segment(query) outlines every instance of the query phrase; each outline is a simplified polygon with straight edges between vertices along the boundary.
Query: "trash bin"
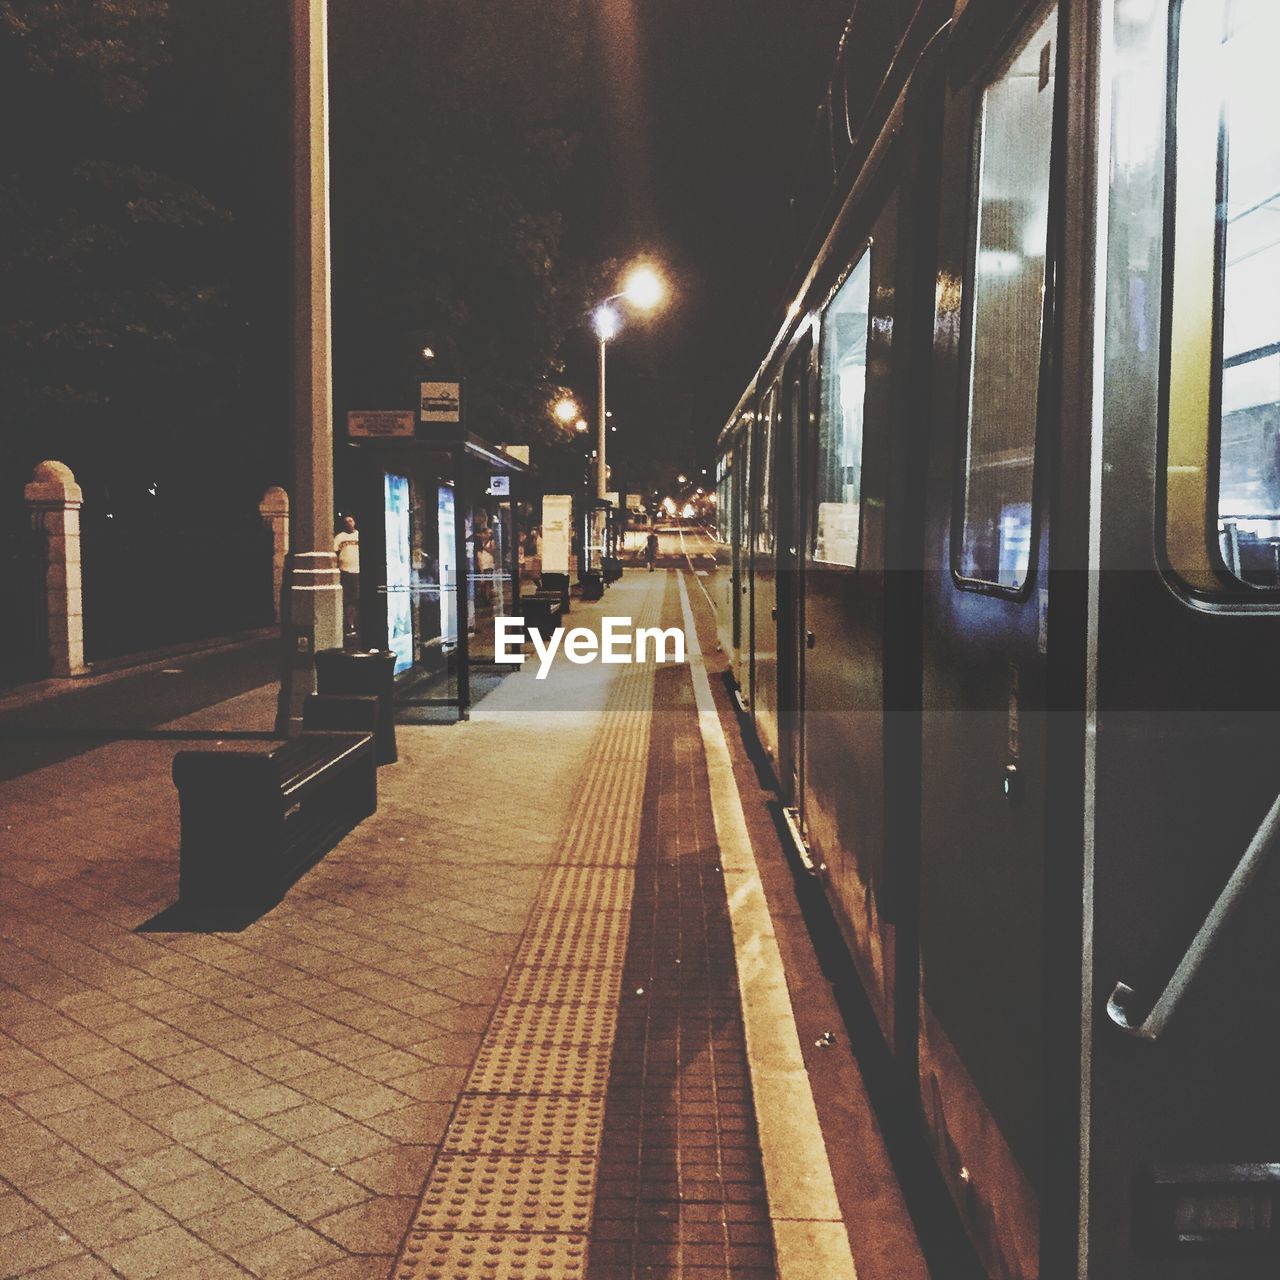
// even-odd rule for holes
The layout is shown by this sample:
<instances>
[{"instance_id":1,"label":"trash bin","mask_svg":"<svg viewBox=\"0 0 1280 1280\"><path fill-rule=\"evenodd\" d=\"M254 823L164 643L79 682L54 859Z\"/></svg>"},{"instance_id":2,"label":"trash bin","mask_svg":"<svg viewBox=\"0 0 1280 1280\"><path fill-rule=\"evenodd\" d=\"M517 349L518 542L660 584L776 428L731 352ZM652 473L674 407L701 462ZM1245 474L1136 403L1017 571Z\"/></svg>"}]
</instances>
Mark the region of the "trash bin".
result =
<instances>
[{"instance_id":1,"label":"trash bin","mask_svg":"<svg viewBox=\"0 0 1280 1280\"><path fill-rule=\"evenodd\" d=\"M373 696L378 699L379 711L375 740L375 753L378 765L393 763L398 759L394 722L393 691L395 654L384 650L364 650L327 649L316 652L315 659L318 692L323 695Z\"/></svg>"},{"instance_id":2,"label":"trash bin","mask_svg":"<svg viewBox=\"0 0 1280 1280\"><path fill-rule=\"evenodd\" d=\"M561 601L561 614L568 614L570 610L570 576L566 573L543 573L538 580L539 591L554 591L559 592Z\"/></svg>"}]
</instances>

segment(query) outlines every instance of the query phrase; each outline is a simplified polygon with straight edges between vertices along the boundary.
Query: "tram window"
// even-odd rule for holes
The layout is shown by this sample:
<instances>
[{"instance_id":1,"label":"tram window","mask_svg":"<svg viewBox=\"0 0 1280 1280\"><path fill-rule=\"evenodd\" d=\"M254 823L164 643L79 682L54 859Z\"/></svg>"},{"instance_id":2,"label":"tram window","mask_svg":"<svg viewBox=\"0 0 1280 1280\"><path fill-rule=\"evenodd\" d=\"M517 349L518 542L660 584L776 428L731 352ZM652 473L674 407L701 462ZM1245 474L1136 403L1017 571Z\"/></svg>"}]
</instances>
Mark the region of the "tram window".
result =
<instances>
[{"instance_id":1,"label":"tram window","mask_svg":"<svg viewBox=\"0 0 1280 1280\"><path fill-rule=\"evenodd\" d=\"M776 428L775 415L777 386L770 388L762 404L756 424L757 435L753 458L754 465L758 467L758 485L759 505L757 513L755 543L757 552L768 554L775 550L774 527L774 479L773 475Z\"/></svg>"},{"instance_id":2,"label":"tram window","mask_svg":"<svg viewBox=\"0 0 1280 1280\"><path fill-rule=\"evenodd\" d=\"M830 303L822 322L822 382L815 495L816 507L812 551L814 561L857 567L858 557L871 272L871 251L865 252Z\"/></svg>"},{"instance_id":3,"label":"tram window","mask_svg":"<svg viewBox=\"0 0 1280 1280\"><path fill-rule=\"evenodd\" d=\"M1280 312L1275 301L1280 279L1280 137L1275 128L1274 52L1280 28L1275 0L1184 0L1177 15L1176 145L1174 164L1177 195L1172 249L1173 301L1170 324L1168 482L1166 545L1172 565L1190 584L1210 591L1235 582L1263 588L1280 588ZM1216 529L1205 530L1205 511L1216 511ZM1216 500L1210 498L1216 471Z\"/></svg>"},{"instance_id":4,"label":"tram window","mask_svg":"<svg viewBox=\"0 0 1280 1280\"><path fill-rule=\"evenodd\" d=\"M1034 466L1045 289L1057 15L1056 5L1040 19L984 88L976 127L977 171L976 226L969 277L970 306L967 446L962 520L953 566L959 576L1016 591L1024 586L1030 571Z\"/></svg>"}]
</instances>

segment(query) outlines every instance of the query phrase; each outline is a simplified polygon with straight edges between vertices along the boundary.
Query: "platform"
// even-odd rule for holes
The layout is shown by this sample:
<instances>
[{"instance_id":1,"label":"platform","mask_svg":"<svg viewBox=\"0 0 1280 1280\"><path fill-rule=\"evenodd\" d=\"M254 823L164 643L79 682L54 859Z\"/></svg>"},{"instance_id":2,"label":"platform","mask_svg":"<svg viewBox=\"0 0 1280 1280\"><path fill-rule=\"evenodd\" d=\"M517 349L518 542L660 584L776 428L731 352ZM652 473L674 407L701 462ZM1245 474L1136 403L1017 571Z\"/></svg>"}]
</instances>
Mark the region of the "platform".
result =
<instances>
[{"instance_id":1,"label":"platform","mask_svg":"<svg viewBox=\"0 0 1280 1280\"><path fill-rule=\"evenodd\" d=\"M80 749L0 782L0 1255L12 1274L44 1276L515 1278L729 1277L764 1280L923 1280L927 1273L828 986L811 951L761 785L742 749L715 649L709 602L694 571L629 572L598 605L574 605L573 625L596 625L604 614L686 631L686 663L576 666L560 657L545 682L528 663L455 727L400 727L400 762L380 771L380 809L294 887L280 906L236 934L169 933L145 927L177 897L177 802L167 769L182 736L267 731L275 705L271 686L202 709L147 734Z\"/></svg>"}]
</instances>

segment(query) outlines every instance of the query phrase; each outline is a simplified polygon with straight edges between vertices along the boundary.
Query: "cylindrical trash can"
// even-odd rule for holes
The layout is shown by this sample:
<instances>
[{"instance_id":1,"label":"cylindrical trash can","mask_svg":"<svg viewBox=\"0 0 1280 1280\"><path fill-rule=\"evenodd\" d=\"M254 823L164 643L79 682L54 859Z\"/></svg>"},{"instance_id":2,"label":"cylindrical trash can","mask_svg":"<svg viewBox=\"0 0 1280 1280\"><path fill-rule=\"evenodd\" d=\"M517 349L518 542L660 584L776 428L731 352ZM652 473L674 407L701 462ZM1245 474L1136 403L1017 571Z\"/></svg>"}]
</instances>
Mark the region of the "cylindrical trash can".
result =
<instances>
[{"instance_id":1,"label":"cylindrical trash can","mask_svg":"<svg viewBox=\"0 0 1280 1280\"><path fill-rule=\"evenodd\" d=\"M384 650L365 650L326 649L317 652L314 659L319 694L373 696L378 699L379 710L375 740L375 755L379 765L395 762L398 758L394 719L393 696L395 654Z\"/></svg>"}]
</instances>

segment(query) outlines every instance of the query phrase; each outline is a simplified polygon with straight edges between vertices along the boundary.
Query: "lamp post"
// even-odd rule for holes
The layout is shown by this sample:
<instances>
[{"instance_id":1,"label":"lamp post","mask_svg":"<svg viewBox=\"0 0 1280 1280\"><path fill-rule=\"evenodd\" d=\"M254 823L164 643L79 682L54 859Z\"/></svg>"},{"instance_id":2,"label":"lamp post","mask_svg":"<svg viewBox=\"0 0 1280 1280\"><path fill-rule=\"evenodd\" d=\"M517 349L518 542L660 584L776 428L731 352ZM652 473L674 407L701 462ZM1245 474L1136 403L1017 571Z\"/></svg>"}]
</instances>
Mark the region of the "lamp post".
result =
<instances>
[{"instance_id":1,"label":"lamp post","mask_svg":"<svg viewBox=\"0 0 1280 1280\"><path fill-rule=\"evenodd\" d=\"M609 306L609 302L624 295L618 294L602 303L595 313L594 325L598 340L598 409L597 498L604 501L607 493L606 444L607 426L606 386L607 344L618 332L620 325L617 313Z\"/></svg>"},{"instance_id":2,"label":"lamp post","mask_svg":"<svg viewBox=\"0 0 1280 1280\"><path fill-rule=\"evenodd\" d=\"M667 295L666 285L653 267L640 264L632 270L622 291L606 298L595 309L593 323L598 340L598 409L597 498L604 501L607 494L606 444L608 431L607 418L607 344L620 332L621 322L618 312L611 304L623 298L638 310L649 311L658 306Z\"/></svg>"},{"instance_id":3,"label":"lamp post","mask_svg":"<svg viewBox=\"0 0 1280 1280\"><path fill-rule=\"evenodd\" d=\"M293 163L293 472L291 549L288 560L289 592L283 604L283 663L276 727L284 735L300 729L303 701L315 686L314 653L343 644L342 597L333 545L333 456L330 318L327 63L327 0L291 0Z\"/></svg>"}]
</instances>

